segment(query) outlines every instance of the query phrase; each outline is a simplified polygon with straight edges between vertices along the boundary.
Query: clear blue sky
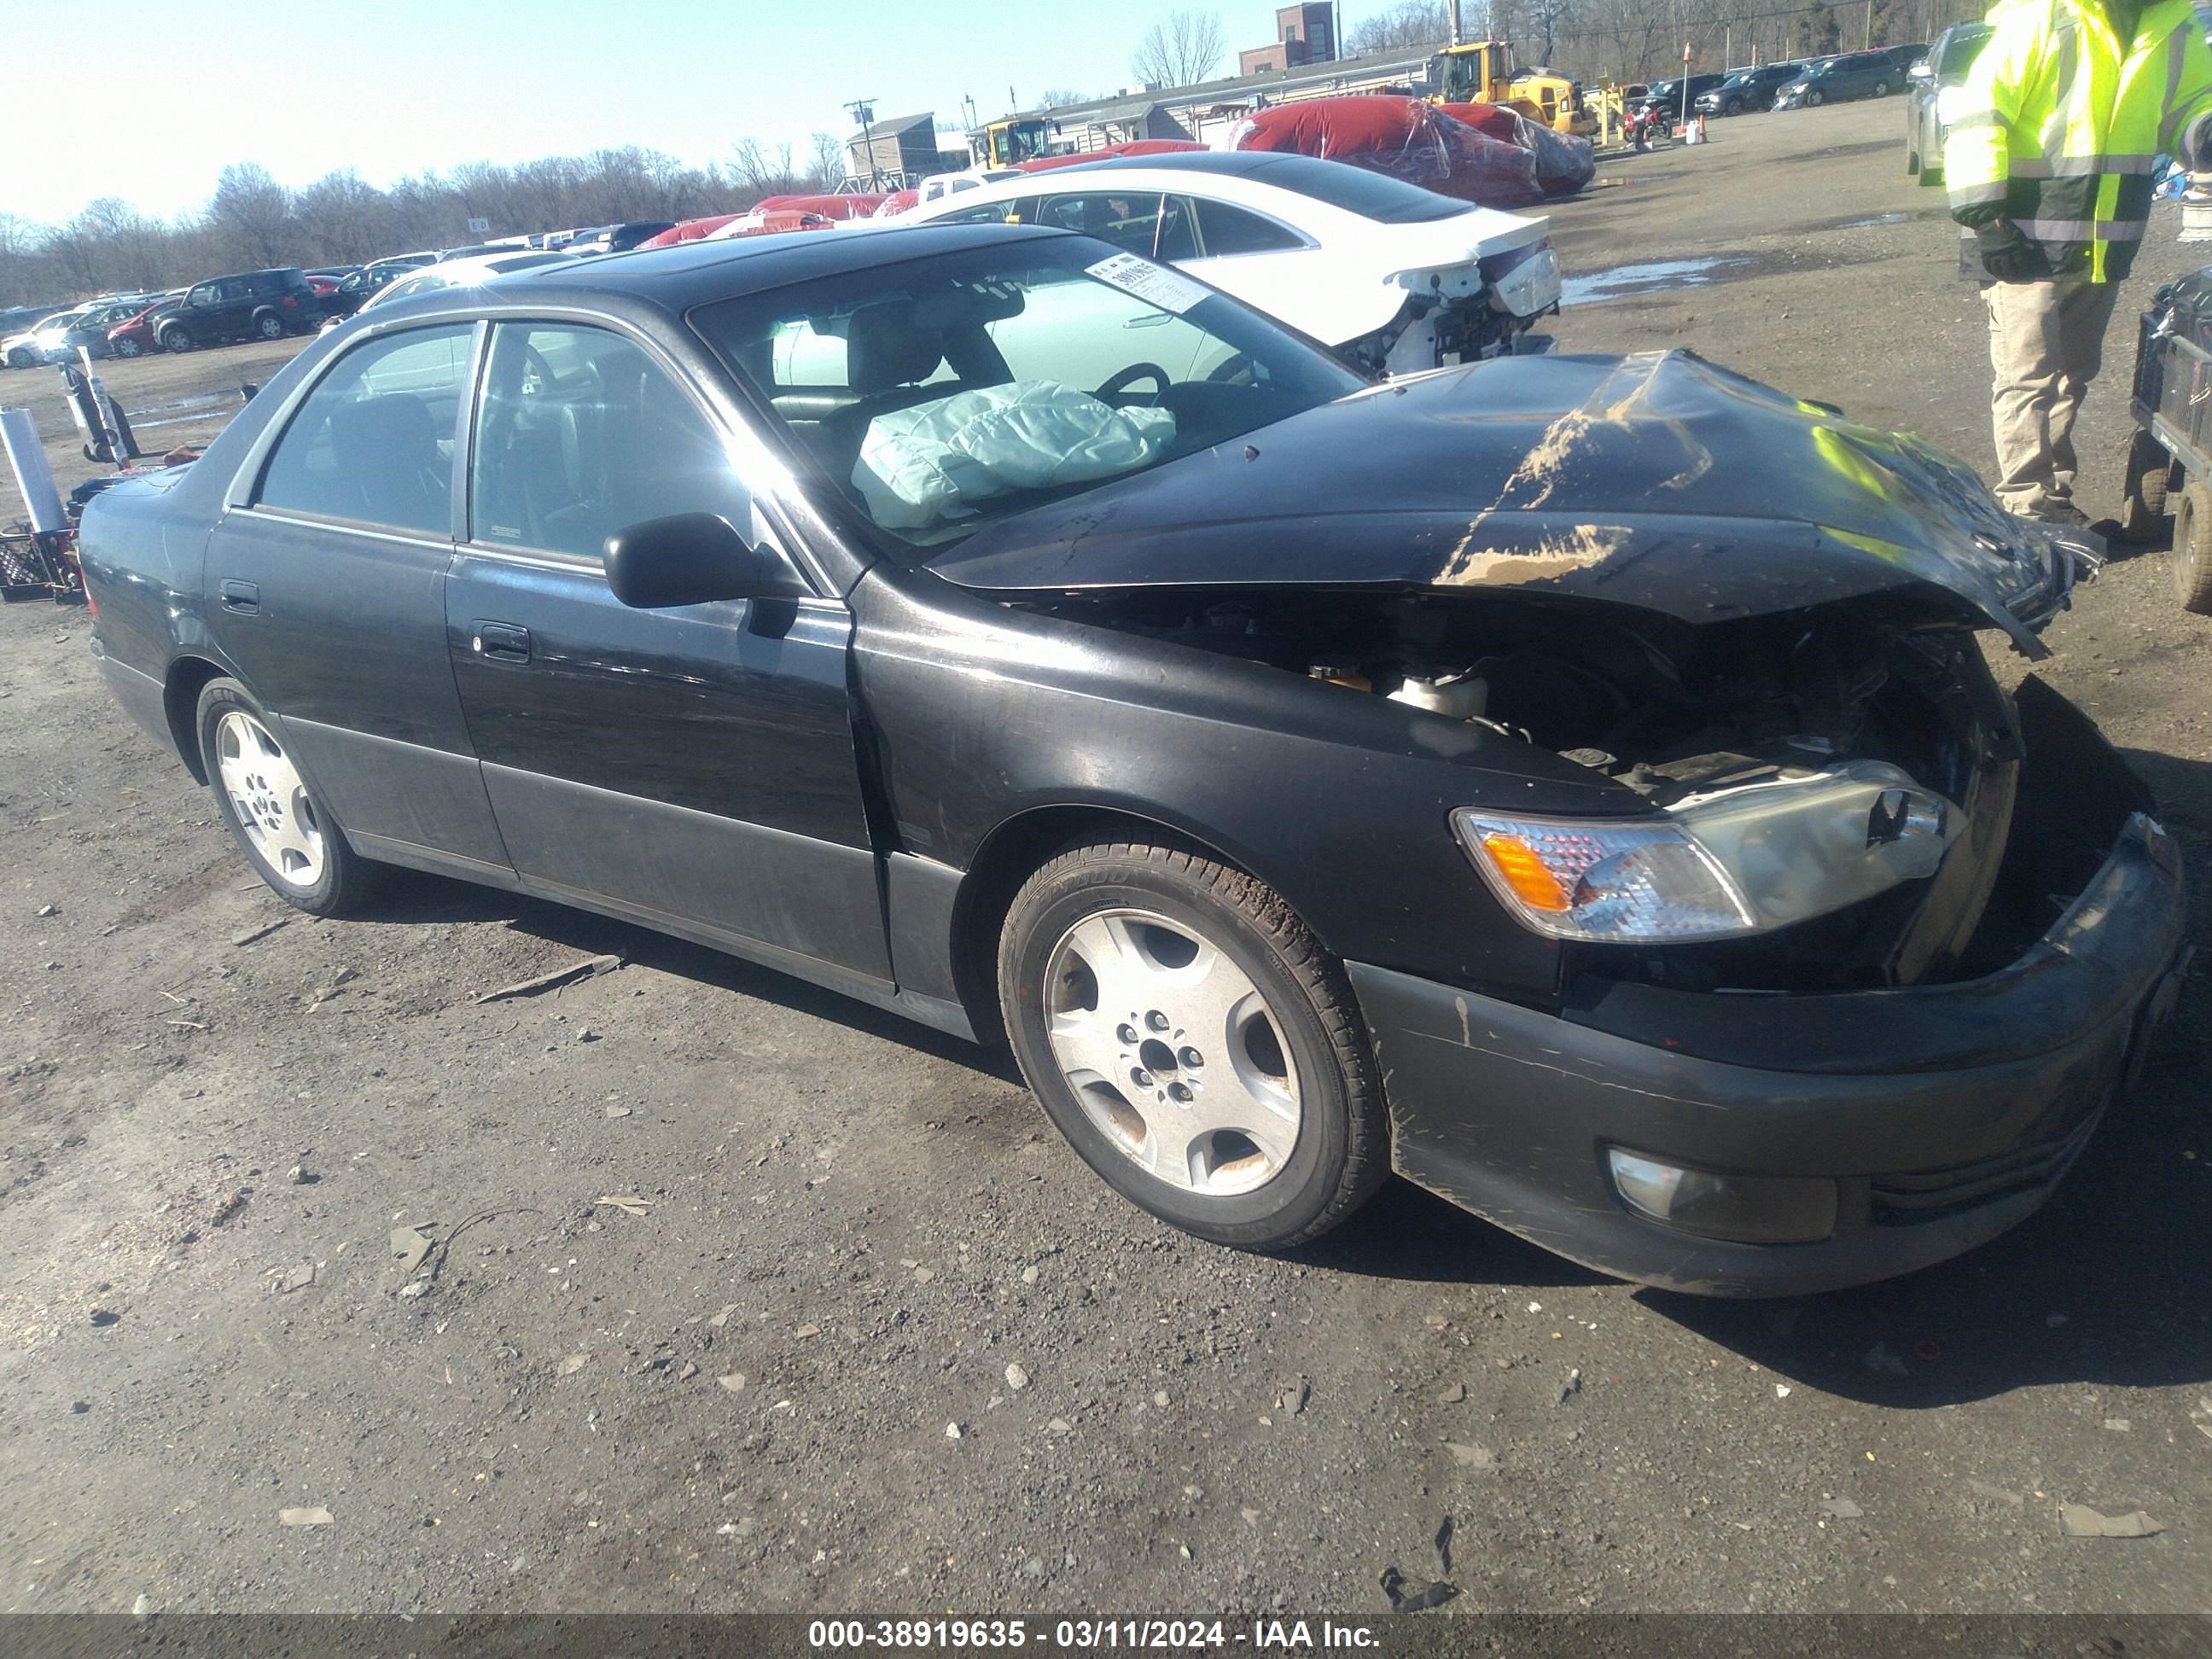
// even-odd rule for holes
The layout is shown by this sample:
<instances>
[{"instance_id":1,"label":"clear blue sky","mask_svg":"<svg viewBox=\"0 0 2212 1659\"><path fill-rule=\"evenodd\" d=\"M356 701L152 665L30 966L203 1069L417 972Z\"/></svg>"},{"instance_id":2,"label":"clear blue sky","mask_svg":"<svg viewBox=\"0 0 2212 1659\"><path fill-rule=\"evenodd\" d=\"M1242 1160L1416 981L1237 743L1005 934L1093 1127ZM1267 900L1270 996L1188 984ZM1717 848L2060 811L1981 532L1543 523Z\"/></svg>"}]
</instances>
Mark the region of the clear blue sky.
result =
<instances>
[{"instance_id":1,"label":"clear blue sky","mask_svg":"<svg viewBox=\"0 0 2212 1659\"><path fill-rule=\"evenodd\" d=\"M1234 52L1272 39L1273 0L217 0L177 13L86 11L48 0L6 0L6 141L0 144L0 210L55 224L97 196L118 195L164 218L202 204L226 162L257 160L291 186L351 165L372 183L475 160L508 161L635 143L697 163L724 159L744 136L804 148L811 131L849 132L845 101L869 95L880 116L933 111L957 122L966 94L985 119L1006 112L1009 84L1024 104L1050 86L1101 94L1128 83L1128 56L1150 24L1182 3L1220 13L1228 44L1223 70L1234 73ZM1347 24L1383 2L1345 5Z\"/></svg>"}]
</instances>

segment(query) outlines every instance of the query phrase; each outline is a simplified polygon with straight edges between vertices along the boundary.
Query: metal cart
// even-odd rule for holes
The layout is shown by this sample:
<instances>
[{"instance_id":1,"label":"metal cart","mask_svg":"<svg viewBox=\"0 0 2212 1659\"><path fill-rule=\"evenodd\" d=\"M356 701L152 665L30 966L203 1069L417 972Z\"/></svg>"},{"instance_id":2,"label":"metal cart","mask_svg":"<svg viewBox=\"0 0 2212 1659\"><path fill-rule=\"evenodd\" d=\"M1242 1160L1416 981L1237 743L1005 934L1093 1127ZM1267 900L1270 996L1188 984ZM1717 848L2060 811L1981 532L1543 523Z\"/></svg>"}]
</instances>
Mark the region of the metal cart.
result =
<instances>
[{"instance_id":1,"label":"metal cart","mask_svg":"<svg viewBox=\"0 0 2212 1659\"><path fill-rule=\"evenodd\" d=\"M2140 321L2130 406L2137 429L2130 438L2125 458L2120 531L2124 540L2154 544L2169 511L2172 517L2170 562L2177 596L2186 611L2212 616L2212 268L2206 268L2159 289Z\"/></svg>"}]
</instances>

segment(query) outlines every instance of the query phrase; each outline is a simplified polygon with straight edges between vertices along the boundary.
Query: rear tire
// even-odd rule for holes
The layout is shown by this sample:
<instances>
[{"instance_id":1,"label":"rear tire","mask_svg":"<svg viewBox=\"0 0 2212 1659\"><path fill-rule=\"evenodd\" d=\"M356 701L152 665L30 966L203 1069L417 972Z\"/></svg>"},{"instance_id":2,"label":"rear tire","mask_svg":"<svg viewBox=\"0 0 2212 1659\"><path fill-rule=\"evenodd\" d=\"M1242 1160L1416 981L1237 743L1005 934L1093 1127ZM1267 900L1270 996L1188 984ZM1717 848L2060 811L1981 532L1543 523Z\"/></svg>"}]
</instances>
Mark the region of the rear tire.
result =
<instances>
[{"instance_id":1,"label":"rear tire","mask_svg":"<svg viewBox=\"0 0 2212 1659\"><path fill-rule=\"evenodd\" d=\"M1036 870L1015 896L1001 930L998 973L1002 1017L1022 1072L1053 1121L1091 1169L1130 1201L1194 1236L1239 1249L1279 1250L1317 1237L1354 1212L1381 1185L1389 1168L1388 1117L1378 1071L1345 971L1279 896L1261 883L1195 853L1145 843L1091 843L1070 848Z\"/></svg>"},{"instance_id":2,"label":"rear tire","mask_svg":"<svg viewBox=\"0 0 2212 1659\"><path fill-rule=\"evenodd\" d=\"M2172 464L2171 456L2149 432L2138 430L2129 440L2124 469L2120 532L2123 539L2142 546L2154 544L2160 536L2167 507L2167 481Z\"/></svg>"},{"instance_id":3,"label":"rear tire","mask_svg":"<svg viewBox=\"0 0 2212 1659\"><path fill-rule=\"evenodd\" d=\"M352 852L339 825L316 803L266 713L240 682L222 676L208 682L198 698L197 720L203 764L222 819L258 874L277 896L304 912L322 916L340 916L361 908L381 884L383 868Z\"/></svg>"},{"instance_id":4,"label":"rear tire","mask_svg":"<svg viewBox=\"0 0 2212 1659\"><path fill-rule=\"evenodd\" d=\"M2172 545L2168 555L2175 593L2183 609L2193 614L2212 616L2212 490L2197 480L2185 480L2175 505Z\"/></svg>"}]
</instances>

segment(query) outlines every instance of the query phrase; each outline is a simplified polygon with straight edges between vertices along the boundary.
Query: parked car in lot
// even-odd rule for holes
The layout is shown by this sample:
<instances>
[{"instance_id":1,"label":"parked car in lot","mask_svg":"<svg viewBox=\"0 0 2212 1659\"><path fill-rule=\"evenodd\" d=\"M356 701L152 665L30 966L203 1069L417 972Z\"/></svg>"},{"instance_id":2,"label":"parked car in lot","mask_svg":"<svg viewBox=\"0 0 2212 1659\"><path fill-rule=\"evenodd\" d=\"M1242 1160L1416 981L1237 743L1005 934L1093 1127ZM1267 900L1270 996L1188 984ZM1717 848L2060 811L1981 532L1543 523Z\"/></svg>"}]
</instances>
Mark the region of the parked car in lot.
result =
<instances>
[{"instance_id":1,"label":"parked car in lot","mask_svg":"<svg viewBox=\"0 0 2212 1659\"><path fill-rule=\"evenodd\" d=\"M1545 221L1482 208L1378 173L1301 155L1194 151L1076 165L1015 177L917 206L893 223L1033 223L1088 233L1141 258L1171 264L1297 327L1368 372L1414 372L1500 352L1559 304L1562 283Z\"/></svg>"},{"instance_id":2,"label":"parked car in lot","mask_svg":"<svg viewBox=\"0 0 2212 1659\"><path fill-rule=\"evenodd\" d=\"M1650 84L1641 99L1632 101L1631 111L1648 106L1652 107L1670 122L1680 120L1685 108L1684 76ZM1722 85L1729 76L1722 73L1706 73L1687 76L1686 95L1693 110L1696 99Z\"/></svg>"},{"instance_id":3,"label":"parked car in lot","mask_svg":"<svg viewBox=\"0 0 2212 1659\"><path fill-rule=\"evenodd\" d=\"M1826 58L1808 65L1798 77L1777 89L1771 106L1777 110L1819 106L1826 103L1885 96L1905 85L1905 75L1885 51L1870 51Z\"/></svg>"},{"instance_id":4,"label":"parked car in lot","mask_svg":"<svg viewBox=\"0 0 2212 1659\"><path fill-rule=\"evenodd\" d=\"M1709 115L1731 116L1770 109L1778 88L1798 77L1804 65L1792 62L1754 66L1733 72L1718 86L1696 94L1693 106L1697 112Z\"/></svg>"},{"instance_id":5,"label":"parked car in lot","mask_svg":"<svg viewBox=\"0 0 2212 1659\"><path fill-rule=\"evenodd\" d=\"M653 237L674 228L674 222L665 221L630 222L573 231L566 240L556 242L549 240L545 246L586 256L631 251Z\"/></svg>"},{"instance_id":6,"label":"parked car in lot","mask_svg":"<svg viewBox=\"0 0 2212 1659\"><path fill-rule=\"evenodd\" d=\"M0 310L0 363L9 368L30 368L36 364L35 347L30 344L39 328L50 318L70 308L54 306L27 306Z\"/></svg>"},{"instance_id":7,"label":"parked car in lot","mask_svg":"<svg viewBox=\"0 0 2212 1659\"><path fill-rule=\"evenodd\" d=\"M1985 22L1973 21L1955 24L1942 32L1920 62L1909 70L1905 99L1907 173L1929 187L1942 184L1945 142L1973 60L1992 33Z\"/></svg>"},{"instance_id":8,"label":"parked car in lot","mask_svg":"<svg viewBox=\"0 0 2212 1659\"><path fill-rule=\"evenodd\" d=\"M304 270L290 266L241 273L195 283L153 328L155 341L165 350L176 353L246 338L278 339L289 333L312 331L321 320L321 308Z\"/></svg>"},{"instance_id":9,"label":"parked car in lot","mask_svg":"<svg viewBox=\"0 0 2212 1659\"><path fill-rule=\"evenodd\" d=\"M50 363L75 362L80 347L96 358L112 355L111 330L145 310L157 297L148 295L114 297L89 306L78 313L66 328L56 329L50 324L38 337Z\"/></svg>"},{"instance_id":10,"label":"parked car in lot","mask_svg":"<svg viewBox=\"0 0 2212 1659\"><path fill-rule=\"evenodd\" d=\"M81 542L99 665L121 702L204 779L250 865L293 906L331 915L365 903L382 866L419 867L581 906L706 943L964 1036L1004 1033L1047 1112L1091 1167L1133 1202L1209 1240L1286 1247L1342 1220L1394 1170L1556 1250L1614 1273L1708 1294L1794 1293L1871 1279L1957 1255L2035 1211L2075 1159L2173 996L2184 908L2179 854L2130 771L2084 714L2031 677L2008 698L1983 659L1984 636L2033 656L2078 568L2069 532L2008 517L1963 463L1680 354L1504 358L1377 385L1243 303L1106 241L1034 227L927 225L675 247L381 302L289 363L190 466L117 483L86 509Z\"/></svg>"},{"instance_id":11,"label":"parked car in lot","mask_svg":"<svg viewBox=\"0 0 2212 1659\"><path fill-rule=\"evenodd\" d=\"M106 343L112 356L132 359L158 348L156 332L161 322L173 313L174 308L187 290L179 289L155 298L126 318L109 328Z\"/></svg>"},{"instance_id":12,"label":"parked car in lot","mask_svg":"<svg viewBox=\"0 0 2212 1659\"><path fill-rule=\"evenodd\" d=\"M31 368L52 362L52 352L58 347L62 337L88 313L89 306L80 305L50 315L0 341L0 354L10 368Z\"/></svg>"},{"instance_id":13,"label":"parked car in lot","mask_svg":"<svg viewBox=\"0 0 2212 1659\"><path fill-rule=\"evenodd\" d=\"M561 251L525 248L504 251L487 256L471 256L441 261L424 265L400 276L362 301L356 310L366 310L398 299L443 288L475 286L507 274L572 262L580 256ZM323 324L326 331L344 319L335 315Z\"/></svg>"}]
</instances>

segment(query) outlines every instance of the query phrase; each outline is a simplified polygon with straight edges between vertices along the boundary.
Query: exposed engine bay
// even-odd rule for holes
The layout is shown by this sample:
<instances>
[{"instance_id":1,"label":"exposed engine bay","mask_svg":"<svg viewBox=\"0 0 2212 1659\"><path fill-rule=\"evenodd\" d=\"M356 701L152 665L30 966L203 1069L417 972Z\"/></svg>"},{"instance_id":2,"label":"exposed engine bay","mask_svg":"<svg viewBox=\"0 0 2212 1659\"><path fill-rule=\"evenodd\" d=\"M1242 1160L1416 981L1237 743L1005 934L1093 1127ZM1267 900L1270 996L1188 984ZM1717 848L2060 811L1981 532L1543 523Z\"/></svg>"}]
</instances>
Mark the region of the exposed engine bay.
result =
<instances>
[{"instance_id":1,"label":"exposed engine bay","mask_svg":"<svg viewBox=\"0 0 2212 1659\"><path fill-rule=\"evenodd\" d=\"M1667 938L1606 933L1612 920L1650 896L1641 871L1602 903L1586 903L1589 884L1639 850L1631 836L1545 868L1503 842L1501 897L1526 899L1522 921L1569 945L1567 970L1695 989L1778 994L1967 978L2008 962L2050 926L2107 848L2121 803L2064 830L2021 796L2023 748L2019 714L1992 678L1972 631L1905 623L1850 603L1699 626L1625 607L1571 602L1285 590L1233 593L1156 589L1057 599L1042 607L1066 617L1258 661L1352 695L1386 698L1553 752L1622 787L1624 816L1648 805L1688 830L1732 911L1691 918ZM1495 825L1479 813L1461 834L1484 837Z\"/></svg>"}]
</instances>

